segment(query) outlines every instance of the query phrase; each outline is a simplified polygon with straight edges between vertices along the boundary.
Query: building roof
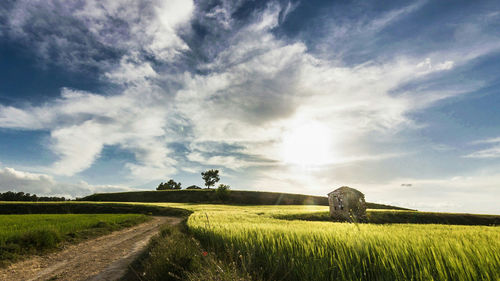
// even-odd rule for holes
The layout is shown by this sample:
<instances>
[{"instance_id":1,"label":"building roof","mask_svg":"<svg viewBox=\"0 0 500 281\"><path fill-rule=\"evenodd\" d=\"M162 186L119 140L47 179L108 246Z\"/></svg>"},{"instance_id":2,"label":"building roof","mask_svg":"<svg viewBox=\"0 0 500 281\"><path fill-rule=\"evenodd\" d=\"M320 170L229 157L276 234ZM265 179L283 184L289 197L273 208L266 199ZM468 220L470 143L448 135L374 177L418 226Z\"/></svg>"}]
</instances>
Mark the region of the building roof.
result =
<instances>
[{"instance_id":1,"label":"building roof","mask_svg":"<svg viewBox=\"0 0 500 281\"><path fill-rule=\"evenodd\" d=\"M338 188L333 191L327 194L329 195L333 193L340 193L353 192L359 195L364 195L363 193L358 190L354 189L347 186L343 186L339 188Z\"/></svg>"}]
</instances>

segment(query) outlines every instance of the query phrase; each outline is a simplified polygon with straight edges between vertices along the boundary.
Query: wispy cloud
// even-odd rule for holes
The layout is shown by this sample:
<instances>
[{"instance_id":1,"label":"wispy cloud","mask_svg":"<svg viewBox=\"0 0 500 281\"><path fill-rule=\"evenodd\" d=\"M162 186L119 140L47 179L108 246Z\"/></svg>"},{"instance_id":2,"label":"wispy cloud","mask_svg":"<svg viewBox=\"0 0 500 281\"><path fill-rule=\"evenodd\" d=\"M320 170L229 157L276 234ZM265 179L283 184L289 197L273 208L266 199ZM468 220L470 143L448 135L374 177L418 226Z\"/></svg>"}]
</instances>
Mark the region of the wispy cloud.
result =
<instances>
[{"instance_id":1,"label":"wispy cloud","mask_svg":"<svg viewBox=\"0 0 500 281\"><path fill-rule=\"evenodd\" d=\"M478 150L464 156L462 157L469 158L500 158L500 138L492 138L488 139L478 140L470 143L473 145L491 145L490 147Z\"/></svg>"},{"instance_id":2,"label":"wispy cloud","mask_svg":"<svg viewBox=\"0 0 500 281\"><path fill-rule=\"evenodd\" d=\"M7 18L7 35L24 42L37 52L46 64L53 62L62 64L75 70L79 67L88 67L100 69L112 68L115 61L123 55L137 52L152 56L156 59L163 61L169 61L188 48L186 44L179 36L177 30L181 29L191 18L194 8L194 2L187 0L157 1L96 1L92 0L83 2L73 1L62 2L57 0L45 1L34 1L23 0L16 1L11 9L5 11L3 17Z\"/></svg>"},{"instance_id":3,"label":"wispy cloud","mask_svg":"<svg viewBox=\"0 0 500 281\"><path fill-rule=\"evenodd\" d=\"M483 139L471 142L471 144L475 145L476 144L493 144L500 143L500 137L496 137L496 138Z\"/></svg>"}]
</instances>

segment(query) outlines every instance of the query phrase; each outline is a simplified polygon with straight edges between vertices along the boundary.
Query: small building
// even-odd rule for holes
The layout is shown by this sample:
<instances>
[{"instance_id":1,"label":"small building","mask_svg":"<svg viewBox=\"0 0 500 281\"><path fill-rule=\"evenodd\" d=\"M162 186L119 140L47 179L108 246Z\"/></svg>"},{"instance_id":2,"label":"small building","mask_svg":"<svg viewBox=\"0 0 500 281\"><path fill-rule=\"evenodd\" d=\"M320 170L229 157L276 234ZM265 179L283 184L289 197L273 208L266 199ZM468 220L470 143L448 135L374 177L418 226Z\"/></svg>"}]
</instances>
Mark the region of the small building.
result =
<instances>
[{"instance_id":1,"label":"small building","mask_svg":"<svg viewBox=\"0 0 500 281\"><path fill-rule=\"evenodd\" d=\"M328 194L329 205L330 211L330 216L336 220L343 221L357 222L361 222L366 221L366 206L364 194L357 190L346 186L343 186L329 193Z\"/></svg>"}]
</instances>

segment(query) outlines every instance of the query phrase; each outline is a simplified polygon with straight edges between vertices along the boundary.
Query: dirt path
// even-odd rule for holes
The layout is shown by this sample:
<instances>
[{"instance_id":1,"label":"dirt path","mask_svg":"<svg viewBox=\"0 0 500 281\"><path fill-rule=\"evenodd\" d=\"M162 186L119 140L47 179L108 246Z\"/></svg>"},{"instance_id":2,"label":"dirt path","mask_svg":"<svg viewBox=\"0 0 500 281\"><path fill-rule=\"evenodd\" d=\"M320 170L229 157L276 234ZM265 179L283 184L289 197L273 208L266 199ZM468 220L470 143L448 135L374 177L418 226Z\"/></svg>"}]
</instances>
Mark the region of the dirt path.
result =
<instances>
[{"instance_id":1,"label":"dirt path","mask_svg":"<svg viewBox=\"0 0 500 281\"><path fill-rule=\"evenodd\" d=\"M172 217L154 217L151 221L123 230L114 232L108 235L74 245L67 246L64 250L46 255L38 256L13 264L6 268L0 270L0 280L11 281L52 280L66 280L70 281L85 280L115 280L121 277L126 271L128 266L140 253L148 243L151 237L159 231L160 225L167 223L174 224L178 223L183 219Z\"/></svg>"}]
</instances>

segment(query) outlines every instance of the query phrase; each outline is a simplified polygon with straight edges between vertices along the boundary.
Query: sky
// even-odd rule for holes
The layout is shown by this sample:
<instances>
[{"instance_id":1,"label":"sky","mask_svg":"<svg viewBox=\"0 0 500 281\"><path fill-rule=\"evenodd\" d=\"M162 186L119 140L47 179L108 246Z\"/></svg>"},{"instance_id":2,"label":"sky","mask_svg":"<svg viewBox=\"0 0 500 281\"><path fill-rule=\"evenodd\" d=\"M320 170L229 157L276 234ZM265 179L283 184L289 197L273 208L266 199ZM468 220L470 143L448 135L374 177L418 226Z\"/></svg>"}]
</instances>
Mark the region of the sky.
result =
<instances>
[{"instance_id":1,"label":"sky","mask_svg":"<svg viewBox=\"0 0 500 281\"><path fill-rule=\"evenodd\" d=\"M405 206L419 210L500 214L500 3L496 1L346 1L301 1L79 0L8 0L0 2L0 192L9 190L70 197L81 197L92 193L155 189L158 184L171 178L187 186L194 184L203 186L200 172L212 168L221 170L221 181L235 189L324 195L345 184L365 193L367 201Z\"/></svg>"}]
</instances>

